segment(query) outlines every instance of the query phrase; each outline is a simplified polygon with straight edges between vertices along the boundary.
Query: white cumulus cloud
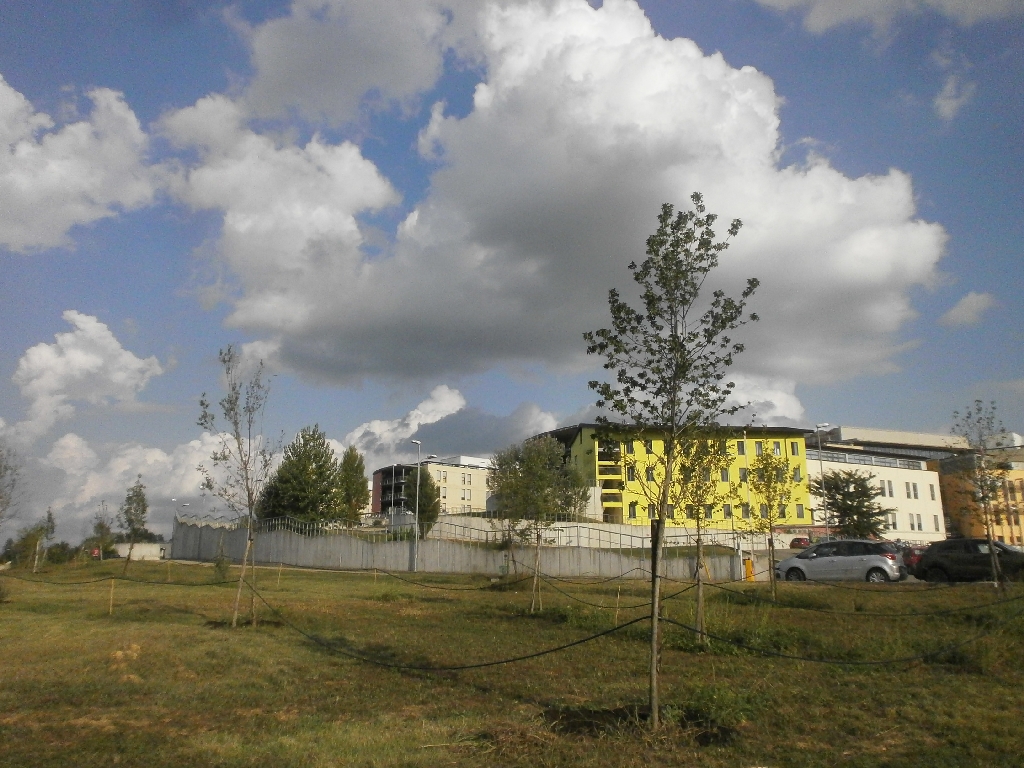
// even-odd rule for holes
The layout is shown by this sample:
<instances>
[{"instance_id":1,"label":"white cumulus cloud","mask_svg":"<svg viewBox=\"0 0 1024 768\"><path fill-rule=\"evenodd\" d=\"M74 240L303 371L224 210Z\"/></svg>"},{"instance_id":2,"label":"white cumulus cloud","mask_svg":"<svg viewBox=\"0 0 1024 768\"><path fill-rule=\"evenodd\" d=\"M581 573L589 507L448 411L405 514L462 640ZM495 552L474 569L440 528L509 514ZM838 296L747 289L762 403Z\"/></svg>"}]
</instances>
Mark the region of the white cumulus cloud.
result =
<instances>
[{"instance_id":1,"label":"white cumulus cloud","mask_svg":"<svg viewBox=\"0 0 1024 768\"><path fill-rule=\"evenodd\" d=\"M971 291L962 297L956 304L940 317L939 324L949 327L974 326L980 322L985 311L995 306L996 302L994 295L990 293L982 293Z\"/></svg>"},{"instance_id":2,"label":"white cumulus cloud","mask_svg":"<svg viewBox=\"0 0 1024 768\"><path fill-rule=\"evenodd\" d=\"M54 344L41 343L28 349L21 358L12 379L24 397L30 401L26 419L5 429L16 441L28 443L43 435L60 420L70 418L75 412L75 402L84 402L96 406L114 403L131 403L153 376L159 375L164 371L156 357L142 359L124 348L107 326L95 317L68 309L62 316L75 330L56 334Z\"/></svg>"},{"instance_id":3,"label":"white cumulus cloud","mask_svg":"<svg viewBox=\"0 0 1024 768\"><path fill-rule=\"evenodd\" d=\"M35 111L27 99L0 77L0 211L0 243L16 252L70 245L69 231L73 226L85 224L149 204L157 185L156 173L144 163L148 140L137 119L119 93L101 87L88 92L93 108L88 118L58 127L49 115Z\"/></svg>"},{"instance_id":4,"label":"white cumulus cloud","mask_svg":"<svg viewBox=\"0 0 1024 768\"><path fill-rule=\"evenodd\" d=\"M439 162L428 193L396 231L393 245L367 256L359 215L397 202L393 188L354 145L315 138L303 146L257 133L246 125L242 106L214 96L166 118L167 133L183 144L200 148L200 161L183 176L177 193L192 205L224 211L219 253L240 281L230 322L264 337L281 365L324 380L439 376L523 363L578 370L587 365L580 333L608 324L606 293L613 285L631 291L626 264L640 257L663 201L685 205L694 189L705 192L709 210L745 221L717 276L723 288L737 293L748 275L763 281L752 305L764 319L746 333L740 373L780 383L780 397L790 385L894 368L906 341L898 333L913 315L911 289L934 282L946 237L941 226L917 218L912 180L898 169L851 179L816 156L799 165L780 166L779 101L770 78L750 67L733 67L719 54L705 55L691 40L660 38L634 0L606 0L599 9L582 0L555 0L543 3L484 4L460 50L482 68L470 113L458 118L436 105L420 137L420 151Z\"/></svg>"}]
</instances>

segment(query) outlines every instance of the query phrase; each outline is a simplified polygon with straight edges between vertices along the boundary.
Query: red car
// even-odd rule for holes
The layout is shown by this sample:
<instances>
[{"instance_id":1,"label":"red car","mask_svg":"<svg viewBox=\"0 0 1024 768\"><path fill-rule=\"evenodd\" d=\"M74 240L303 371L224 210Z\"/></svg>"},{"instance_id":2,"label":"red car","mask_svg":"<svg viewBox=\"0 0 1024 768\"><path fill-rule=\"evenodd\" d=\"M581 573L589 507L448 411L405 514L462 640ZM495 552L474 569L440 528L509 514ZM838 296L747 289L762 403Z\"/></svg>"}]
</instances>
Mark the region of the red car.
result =
<instances>
[{"instance_id":1,"label":"red car","mask_svg":"<svg viewBox=\"0 0 1024 768\"><path fill-rule=\"evenodd\" d=\"M912 572L922 557L929 545L915 545L902 550L902 555L904 563L909 571Z\"/></svg>"},{"instance_id":2,"label":"red car","mask_svg":"<svg viewBox=\"0 0 1024 768\"><path fill-rule=\"evenodd\" d=\"M792 539L790 543L790 549L803 549L809 547L811 543L810 539L806 537L797 537Z\"/></svg>"}]
</instances>

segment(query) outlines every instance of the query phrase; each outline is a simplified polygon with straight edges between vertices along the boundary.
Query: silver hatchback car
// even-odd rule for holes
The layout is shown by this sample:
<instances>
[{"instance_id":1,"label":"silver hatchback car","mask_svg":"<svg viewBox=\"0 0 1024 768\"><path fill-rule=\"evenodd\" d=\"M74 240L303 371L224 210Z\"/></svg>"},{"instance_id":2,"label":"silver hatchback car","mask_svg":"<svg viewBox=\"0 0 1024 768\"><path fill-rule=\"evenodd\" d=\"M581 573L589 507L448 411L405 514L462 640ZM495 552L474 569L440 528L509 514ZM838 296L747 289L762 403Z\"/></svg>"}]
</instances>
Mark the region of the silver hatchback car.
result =
<instances>
[{"instance_id":1,"label":"silver hatchback car","mask_svg":"<svg viewBox=\"0 0 1024 768\"><path fill-rule=\"evenodd\" d=\"M822 542L776 564L776 578L791 581L817 580L821 581L854 580L881 583L906 579L907 572L897 548L892 543L866 540L851 539L846 540Z\"/></svg>"}]
</instances>

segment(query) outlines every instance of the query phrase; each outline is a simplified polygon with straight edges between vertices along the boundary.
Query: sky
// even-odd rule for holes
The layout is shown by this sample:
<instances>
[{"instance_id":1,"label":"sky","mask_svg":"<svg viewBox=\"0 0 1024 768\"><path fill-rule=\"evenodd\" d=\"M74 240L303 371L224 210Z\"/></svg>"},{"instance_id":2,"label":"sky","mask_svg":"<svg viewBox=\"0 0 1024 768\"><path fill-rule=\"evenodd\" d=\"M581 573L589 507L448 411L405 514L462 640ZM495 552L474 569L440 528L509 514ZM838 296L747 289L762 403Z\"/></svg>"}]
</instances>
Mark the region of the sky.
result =
<instances>
[{"instance_id":1,"label":"sky","mask_svg":"<svg viewBox=\"0 0 1024 768\"><path fill-rule=\"evenodd\" d=\"M0 437L18 452L23 468L19 517L0 528L1 539L53 509L61 539L84 537L103 502L114 512L139 474L147 487L153 529L169 535L175 510L223 515L223 505L199 492L198 464L208 460L217 440L197 427L199 396L223 391L217 352L233 343L250 366L262 359L271 385L265 431L288 440L303 426L318 424L338 447L357 445L369 468L415 459L414 438L425 454L483 456L538 432L594 417L589 380L603 376L599 360L586 356L582 333L609 325L608 289L636 297L626 265L641 258L663 202L684 208L695 190L722 222L744 221L714 276L715 286L737 294L749 276L761 280L750 306L762 319L745 329L732 378L757 423L806 426L822 423L947 433L955 410L978 398L995 401L1007 429L1024 433L1024 268L1024 28L1023 0L316 0L80 0L5 0L0 15Z\"/></svg>"}]
</instances>

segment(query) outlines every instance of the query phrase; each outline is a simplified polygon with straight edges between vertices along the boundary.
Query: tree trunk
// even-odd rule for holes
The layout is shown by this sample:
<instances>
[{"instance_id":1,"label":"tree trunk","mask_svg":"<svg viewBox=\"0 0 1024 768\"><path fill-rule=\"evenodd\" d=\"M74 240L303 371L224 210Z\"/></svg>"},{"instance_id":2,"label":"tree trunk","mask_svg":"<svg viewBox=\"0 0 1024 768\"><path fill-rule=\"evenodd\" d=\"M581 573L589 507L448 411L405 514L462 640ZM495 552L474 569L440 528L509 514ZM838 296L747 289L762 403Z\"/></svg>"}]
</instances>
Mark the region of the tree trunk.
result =
<instances>
[{"instance_id":1,"label":"tree trunk","mask_svg":"<svg viewBox=\"0 0 1024 768\"><path fill-rule=\"evenodd\" d=\"M665 520L663 516L659 516L652 524L651 571L651 628L650 651L649 690L650 725L652 731L659 730L660 724L659 682L658 676L660 661L660 646L659 625L661 586L660 574L662 555L662 545Z\"/></svg>"},{"instance_id":2,"label":"tree trunk","mask_svg":"<svg viewBox=\"0 0 1024 768\"><path fill-rule=\"evenodd\" d=\"M531 615L534 611L534 607L538 596L539 571L540 563L541 534L538 528L536 539L536 547L532 596L530 610Z\"/></svg>"},{"instance_id":3,"label":"tree trunk","mask_svg":"<svg viewBox=\"0 0 1024 768\"><path fill-rule=\"evenodd\" d=\"M770 528L768 537L769 559L769 575L772 597L773 600L777 600L777 583L775 569L775 558L774 537Z\"/></svg>"},{"instance_id":4,"label":"tree trunk","mask_svg":"<svg viewBox=\"0 0 1024 768\"><path fill-rule=\"evenodd\" d=\"M252 541L251 538L247 537L246 547L241 564L241 570L238 583L231 627L236 629L241 596L244 580L246 566Z\"/></svg>"},{"instance_id":5,"label":"tree trunk","mask_svg":"<svg viewBox=\"0 0 1024 768\"><path fill-rule=\"evenodd\" d=\"M698 635L698 640L703 646L708 646L708 638L706 632L704 606L704 555L702 531L698 520L696 543L697 552L696 557L696 599L695 622Z\"/></svg>"},{"instance_id":6,"label":"tree trunk","mask_svg":"<svg viewBox=\"0 0 1024 768\"><path fill-rule=\"evenodd\" d=\"M35 548L33 568L33 574L37 573L39 562L39 554L42 541L41 535L37 540Z\"/></svg>"},{"instance_id":7,"label":"tree trunk","mask_svg":"<svg viewBox=\"0 0 1024 768\"><path fill-rule=\"evenodd\" d=\"M122 572L122 576L126 575L133 551L134 545L134 534L130 538L130 544L129 549L123 568Z\"/></svg>"},{"instance_id":8,"label":"tree trunk","mask_svg":"<svg viewBox=\"0 0 1024 768\"><path fill-rule=\"evenodd\" d=\"M1005 596L1006 590L998 555L994 546L992 523L990 510L986 502L985 509L986 537L989 549L991 573L993 582L997 585L1001 593Z\"/></svg>"}]
</instances>

